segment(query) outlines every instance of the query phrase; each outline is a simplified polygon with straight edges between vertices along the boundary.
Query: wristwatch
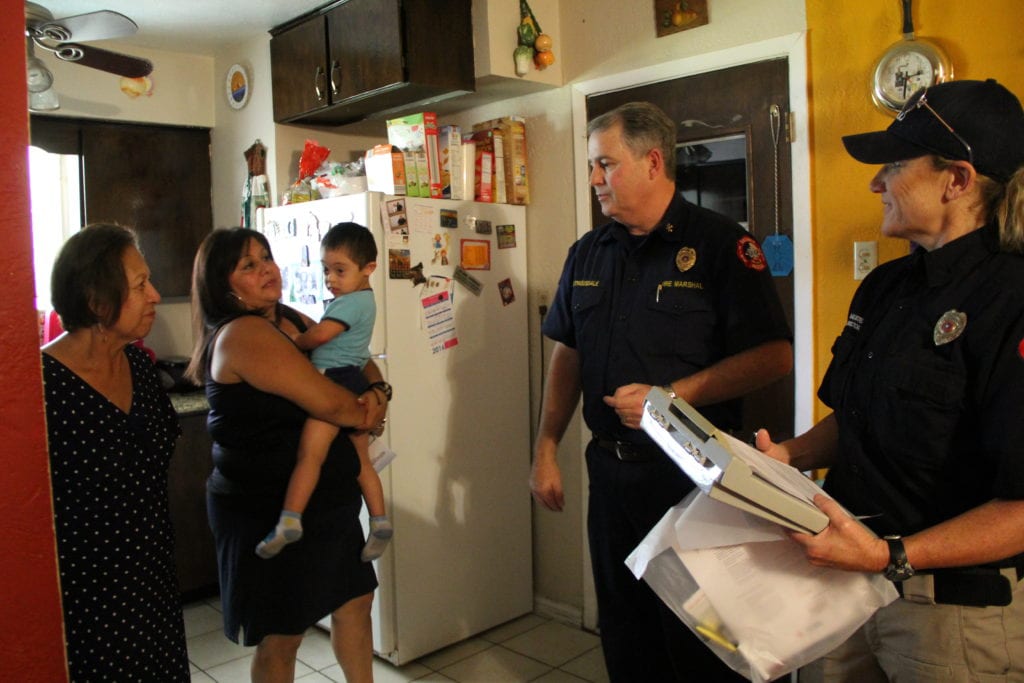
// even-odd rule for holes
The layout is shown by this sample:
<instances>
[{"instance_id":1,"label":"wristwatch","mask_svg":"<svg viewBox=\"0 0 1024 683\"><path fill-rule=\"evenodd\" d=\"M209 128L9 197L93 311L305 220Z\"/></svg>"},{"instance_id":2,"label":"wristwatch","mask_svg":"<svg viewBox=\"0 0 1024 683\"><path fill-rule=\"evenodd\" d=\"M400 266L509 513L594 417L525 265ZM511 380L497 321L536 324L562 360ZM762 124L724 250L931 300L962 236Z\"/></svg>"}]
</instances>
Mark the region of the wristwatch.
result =
<instances>
[{"instance_id":1,"label":"wristwatch","mask_svg":"<svg viewBox=\"0 0 1024 683\"><path fill-rule=\"evenodd\" d=\"M388 382L384 381L377 381L369 384L369 389L378 389L382 391L386 399L390 402L392 398L392 392L393 394L392 386Z\"/></svg>"},{"instance_id":2,"label":"wristwatch","mask_svg":"<svg viewBox=\"0 0 1024 683\"><path fill-rule=\"evenodd\" d=\"M889 563L883 571L885 578L894 582L902 582L912 577L916 572L909 562L906 553L901 537L897 535L884 536L884 540L888 543L890 558Z\"/></svg>"}]
</instances>

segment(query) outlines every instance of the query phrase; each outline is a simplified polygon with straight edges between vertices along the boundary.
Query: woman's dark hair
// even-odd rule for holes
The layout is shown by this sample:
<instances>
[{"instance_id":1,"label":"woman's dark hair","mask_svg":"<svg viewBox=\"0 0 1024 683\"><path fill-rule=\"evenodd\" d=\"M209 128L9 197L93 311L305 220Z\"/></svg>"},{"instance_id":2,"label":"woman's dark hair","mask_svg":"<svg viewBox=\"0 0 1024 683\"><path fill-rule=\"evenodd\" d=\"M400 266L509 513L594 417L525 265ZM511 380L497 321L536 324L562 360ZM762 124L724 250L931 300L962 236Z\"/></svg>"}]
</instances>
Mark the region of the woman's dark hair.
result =
<instances>
[{"instance_id":1,"label":"woman's dark hair","mask_svg":"<svg viewBox=\"0 0 1024 683\"><path fill-rule=\"evenodd\" d=\"M199 384L205 383L210 349L210 339L221 326L232 319L250 312L232 292L229 279L252 240L256 240L272 255L269 243L263 233L245 228L214 229L202 242L195 257L192 278L192 303L193 329L199 331L185 376Z\"/></svg>"},{"instance_id":2,"label":"woman's dark hair","mask_svg":"<svg viewBox=\"0 0 1024 683\"><path fill-rule=\"evenodd\" d=\"M321 248L325 250L332 250L341 249L347 252L348 257L360 268L364 268L368 264L377 260L377 248L371 232L365 226L352 222L343 222L332 226L321 240Z\"/></svg>"},{"instance_id":3,"label":"woman's dark hair","mask_svg":"<svg viewBox=\"0 0 1024 683\"><path fill-rule=\"evenodd\" d=\"M88 225L65 242L54 263L51 275L51 297L53 306L60 318L63 328L69 332L95 325L112 326L118 319L129 288L123 262L124 252L131 247L139 249L136 234L128 228L112 224L97 223Z\"/></svg>"}]
</instances>

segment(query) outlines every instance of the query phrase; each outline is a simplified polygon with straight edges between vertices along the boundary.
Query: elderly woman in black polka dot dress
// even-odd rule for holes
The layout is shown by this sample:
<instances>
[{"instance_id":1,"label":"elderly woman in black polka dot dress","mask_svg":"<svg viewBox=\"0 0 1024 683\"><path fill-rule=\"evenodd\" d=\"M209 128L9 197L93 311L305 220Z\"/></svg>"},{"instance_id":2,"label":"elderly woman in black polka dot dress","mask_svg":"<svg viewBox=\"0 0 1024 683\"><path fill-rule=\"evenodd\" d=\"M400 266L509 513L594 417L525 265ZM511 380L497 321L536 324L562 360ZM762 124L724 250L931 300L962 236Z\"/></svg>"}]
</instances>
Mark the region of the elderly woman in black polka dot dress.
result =
<instances>
[{"instance_id":1,"label":"elderly woman in black polka dot dress","mask_svg":"<svg viewBox=\"0 0 1024 683\"><path fill-rule=\"evenodd\" d=\"M42 357L51 473L67 655L71 681L186 681L190 679L183 620L173 558L173 537L168 508L167 471L180 427L167 395L162 391L153 363L144 351L131 343L150 332L160 296L149 279L150 273L131 230L99 223L82 230L66 242L55 262L52 278L53 304L67 332L43 348Z\"/></svg>"}]
</instances>

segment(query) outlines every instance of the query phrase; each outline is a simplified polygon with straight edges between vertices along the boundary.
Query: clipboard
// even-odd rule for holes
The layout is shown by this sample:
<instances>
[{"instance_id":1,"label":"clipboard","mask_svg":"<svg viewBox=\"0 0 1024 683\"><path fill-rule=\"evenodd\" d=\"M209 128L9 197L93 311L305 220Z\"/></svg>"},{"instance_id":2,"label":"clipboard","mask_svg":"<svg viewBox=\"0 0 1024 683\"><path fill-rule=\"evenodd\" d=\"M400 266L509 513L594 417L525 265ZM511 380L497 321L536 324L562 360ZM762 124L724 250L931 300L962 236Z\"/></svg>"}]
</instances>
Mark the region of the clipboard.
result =
<instances>
[{"instance_id":1,"label":"clipboard","mask_svg":"<svg viewBox=\"0 0 1024 683\"><path fill-rule=\"evenodd\" d=\"M719 430L683 399L670 397L661 387L652 387L645 398L640 426L652 439L706 495L798 532L816 534L829 525L828 517L811 502L815 493L824 493L819 487L797 470L765 455Z\"/></svg>"}]
</instances>

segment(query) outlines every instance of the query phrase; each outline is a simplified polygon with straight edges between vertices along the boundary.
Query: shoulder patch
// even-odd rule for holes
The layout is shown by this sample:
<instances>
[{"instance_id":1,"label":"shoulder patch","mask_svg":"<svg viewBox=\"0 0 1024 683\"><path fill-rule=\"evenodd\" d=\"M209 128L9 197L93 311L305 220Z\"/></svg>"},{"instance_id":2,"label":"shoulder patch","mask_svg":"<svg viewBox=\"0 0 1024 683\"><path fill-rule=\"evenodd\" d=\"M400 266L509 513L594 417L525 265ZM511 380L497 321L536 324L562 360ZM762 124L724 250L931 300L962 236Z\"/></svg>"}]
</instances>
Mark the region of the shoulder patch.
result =
<instances>
[{"instance_id":1,"label":"shoulder patch","mask_svg":"<svg viewBox=\"0 0 1024 683\"><path fill-rule=\"evenodd\" d=\"M739 259L744 266L750 269L758 271L762 271L766 269L767 265L765 257L760 247L755 239L750 236L743 236L737 241L736 252Z\"/></svg>"}]
</instances>

